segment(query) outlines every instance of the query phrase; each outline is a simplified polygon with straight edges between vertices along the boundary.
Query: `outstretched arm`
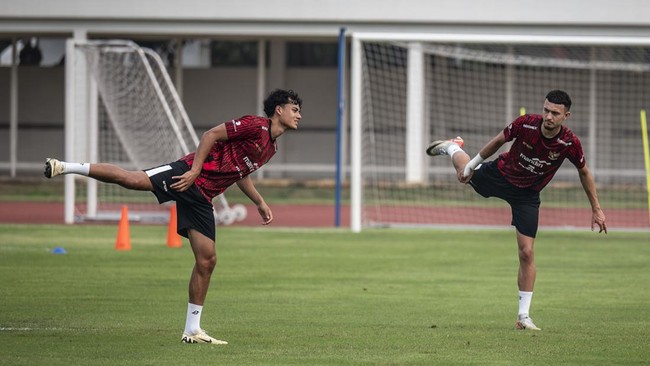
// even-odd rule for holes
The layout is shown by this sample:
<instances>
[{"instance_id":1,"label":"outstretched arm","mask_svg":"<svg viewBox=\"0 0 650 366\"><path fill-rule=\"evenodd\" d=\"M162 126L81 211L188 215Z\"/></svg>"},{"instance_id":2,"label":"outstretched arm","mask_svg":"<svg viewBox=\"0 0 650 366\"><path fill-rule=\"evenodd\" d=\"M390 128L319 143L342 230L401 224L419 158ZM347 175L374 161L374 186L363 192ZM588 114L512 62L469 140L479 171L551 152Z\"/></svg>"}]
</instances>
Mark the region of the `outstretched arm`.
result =
<instances>
[{"instance_id":1,"label":"outstretched arm","mask_svg":"<svg viewBox=\"0 0 650 366\"><path fill-rule=\"evenodd\" d=\"M503 131L502 131L488 142L480 151L475 157L470 160L460 172L458 179L463 183L467 183L471 178L476 167L480 164L486 159L490 157L497 152L506 141Z\"/></svg>"},{"instance_id":2,"label":"outstretched arm","mask_svg":"<svg viewBox=\"0 0 650 366\"><path fill-rule=\"evenodd\" d=\"M490 157L494 154L505 144L506 140L504 133L502 131L491 140L481 149L479 153L484 160Z\"/></svg>"},{"instance_id":3,"label":"outstretched arm","mask_svg":"<svg viewBox=\"0 0 650 366\"><path fill-rule=\"evenodd\" d=\"M173 179L177 179L177 181L170 185L171 188L181 192L190 188L201 172L202 166L212 147L217 141L226 141L228 138L225 124L221 124L205 132L200 139L191 169L180 176L174 176Z\"/></svg>"},{"instance_id":4,"label":"outstretched arm","mask_svg":"<svg viewBox=\"0 0 650 366\"><path fill-rule=\"evenodd\" d=\"M594 230L594 226L596 223L599 227L599 233L604 231L607 235L607 229L604 212L602 210L599 203L596 187L593 177L586 164L584 167L578 170L580 181L592 207L592 218L591 229Z\"/></svg>"},{"instance_id":5,"label":"outstretched arm","mask_svg":"<svg viewBox=\"0 0 650 366\"><path fill-rule=\"evenodd\" d=\"M273 219L272 213L269 207L266 203L261 195L256 189L249 175L236 182L241 191L246 194L257 207L259 213L263 220L262 224L267 225L271 223Z\"/></svg>"}]
</instances>

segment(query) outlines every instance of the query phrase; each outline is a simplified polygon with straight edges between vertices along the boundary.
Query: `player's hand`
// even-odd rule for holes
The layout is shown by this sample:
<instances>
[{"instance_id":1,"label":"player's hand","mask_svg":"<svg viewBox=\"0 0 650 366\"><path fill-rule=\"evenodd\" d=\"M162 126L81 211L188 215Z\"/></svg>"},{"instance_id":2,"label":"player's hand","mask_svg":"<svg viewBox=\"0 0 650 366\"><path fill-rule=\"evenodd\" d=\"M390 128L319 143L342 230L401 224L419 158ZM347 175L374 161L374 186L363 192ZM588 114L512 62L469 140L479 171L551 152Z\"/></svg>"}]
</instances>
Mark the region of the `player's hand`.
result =
<instances>
[{"instance_id":1,"label":"player's hand","mask_svg":"<svg viewBox=\"0 0 650 366\"><path fill-rule=\"evenodd\" d=\"M181 192L185 191L190 188L199 174L199 172L194 172L191 170L186 172L180 176L173 176L172 179L176 179L177 181L170 185L170 189L171 188L177 191Z\"/></svg>"},{"instance_id":2,"label":"player's hand","mask_svg":"<svg viewBox=\"0 0 650 366\"><path fill-rule=\"evenodd\" d=\"M466 184L470 181L474 173L474 170L469 170L469 172L467 176L464 175L464 170L459 170L457 173L457 177L459 181L460 182Z\"/></svg>"},{"instance_id":3,"label":"player's hand","mask_svg":"<svg viewBox=\"0 0 650 366\"><path fill-rule=\"evenodd\" d=\"M273 219L273 215L271 210L268 205L264 202L261 202L257 207L259 213L262 218L263 222L262 223L263 225L267 225L271 223Z\"/></svg>"},{"instance_id":4,"label":"player's hand","mask_svg":"<svg viewBox=\"0 0 650 366\"><path fill-rule=\"evenodd\" d=\"M599 233L603 232L607 235L607 228L605 220L605 216L602 210L603 209L598 208L594 210L593 209L592 218L591 230L594 231L595 225L598 225L599 229Z\"/></svg>"}]
</instances>

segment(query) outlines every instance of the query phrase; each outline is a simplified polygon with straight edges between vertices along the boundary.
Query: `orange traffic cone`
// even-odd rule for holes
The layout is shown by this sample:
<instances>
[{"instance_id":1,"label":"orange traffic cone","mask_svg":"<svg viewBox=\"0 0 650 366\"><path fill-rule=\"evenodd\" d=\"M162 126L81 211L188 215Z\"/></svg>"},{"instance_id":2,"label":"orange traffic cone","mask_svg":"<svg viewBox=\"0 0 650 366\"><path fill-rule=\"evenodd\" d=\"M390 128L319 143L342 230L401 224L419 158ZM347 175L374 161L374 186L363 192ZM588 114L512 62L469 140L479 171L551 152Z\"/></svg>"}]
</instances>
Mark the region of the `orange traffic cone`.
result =
<instances>
[{"instance_id":1,"label":"orange traffic cone","mask_svg":"<svg viewBox=\"0 0 650 366\"><path fill-rule=\"evenodd\" d=\"M182 247L181 241L181 237L177 233L177 215L176 204L171 205L167 237L167 246L173 248Z\"/></svg>"},{"instance_id":2,"label":"orange traffic cone","mask_svg":"<svg viewBox=\"0 0 650 366\"><path fill-rule=\"evenodd\" d=\"M128 209L126 205L122 205L121 216L119 223L116 243L114 248L117 250L131 250L130 231L129 226L128 213Z\"/></svg>"}]
</instances>

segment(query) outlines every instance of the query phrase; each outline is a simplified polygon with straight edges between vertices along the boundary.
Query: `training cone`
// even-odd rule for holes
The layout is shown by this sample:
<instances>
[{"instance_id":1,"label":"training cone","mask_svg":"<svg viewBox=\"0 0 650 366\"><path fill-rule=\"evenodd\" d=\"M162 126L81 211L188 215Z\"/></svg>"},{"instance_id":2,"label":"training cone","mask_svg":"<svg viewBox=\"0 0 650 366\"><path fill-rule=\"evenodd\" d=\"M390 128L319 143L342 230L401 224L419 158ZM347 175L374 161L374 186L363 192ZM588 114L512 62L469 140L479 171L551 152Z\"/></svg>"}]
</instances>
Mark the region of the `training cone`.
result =
<instances>
[{"instance_id":1,"label":"training cone","mask_svg":"<svg viewBox=\"0 0 650 366\"><path fill-rule=\"evenodd\" d=\"M131 248L130 233L128 215L128 209L126 205L122 205L121 216L119 223L116 243L114 248L117 250L123 250L127 251L132 249Z\"/></svg>"},{"instance_id":2,"label":"training cone","mask_svg":"<svg viewBox=\"0 0 650 366\"><path fill-rule=\"evenodd\" d=\"M174 248L181 247L181 238L177 232L177 216L176 205L171 205L167 237L167 246Z\"/></svg>"}]
</instances>

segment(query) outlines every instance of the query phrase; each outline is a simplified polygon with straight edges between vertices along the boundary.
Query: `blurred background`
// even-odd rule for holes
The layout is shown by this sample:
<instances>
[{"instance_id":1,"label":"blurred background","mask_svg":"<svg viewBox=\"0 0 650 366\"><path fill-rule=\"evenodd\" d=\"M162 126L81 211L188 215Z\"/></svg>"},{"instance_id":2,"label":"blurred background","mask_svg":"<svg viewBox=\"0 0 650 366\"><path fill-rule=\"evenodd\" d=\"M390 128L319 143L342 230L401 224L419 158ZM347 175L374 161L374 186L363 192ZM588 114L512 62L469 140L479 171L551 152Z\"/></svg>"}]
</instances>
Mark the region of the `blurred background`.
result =
<instances>
[{"instance_id":1,"label":"blurred background","mask_svg":"<svg viewBox=\"0 0 650 366\"><path fill-rule=\"evenodd\" d=\"M558 5L526 0L507 0L488 2L465 0L449 2L425 1L349 1L335 0L269 1L253 0L232 2L199 0L173 1L127 1L63 0L52 2L33 0L3 0L0 9L0 174L5 201L21 196L27 182L33 187L41 187L43 158L48 156L65 157L66 81L66 40L130 40L157 53L164 64L192 123L198 134L220 123L247 114L262 114L261 103L266 94L276 88L296 89L304 101L300 131L282 136L277 156L254 176L259 184L269 184L279 191L277 201L293 198L334 205L337 172L337 133L341 141L339 155L343 200L347 201L350 176L350 34L362 32L474 35L599 37L650 38L650 21L645 14L646 4L640 0L622 0L617 2L568 0ZM343 27L346 34L342 88L339 90L339 35ZM533 90L526 98L541 102L545 86ZM634 61L649 64L650 55L643 53ZM39 189L30 188L26 196L38 196ZM508 118L495 118L498 128ZM499 130L491 127L487 135L495 135ZM481 137L474 145L488 141ZM49 187L42 196L50 196ZM555 51L564 49L558 44ZM531 103L528 108L539 108Z\"/></svg>"}]
</instances>

